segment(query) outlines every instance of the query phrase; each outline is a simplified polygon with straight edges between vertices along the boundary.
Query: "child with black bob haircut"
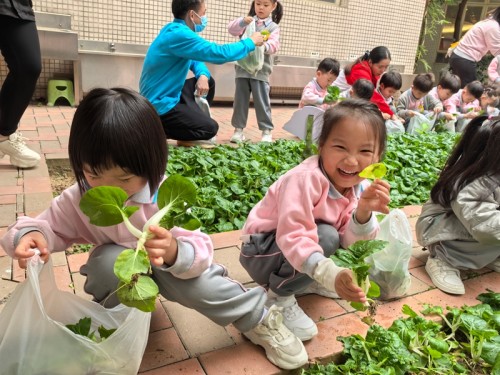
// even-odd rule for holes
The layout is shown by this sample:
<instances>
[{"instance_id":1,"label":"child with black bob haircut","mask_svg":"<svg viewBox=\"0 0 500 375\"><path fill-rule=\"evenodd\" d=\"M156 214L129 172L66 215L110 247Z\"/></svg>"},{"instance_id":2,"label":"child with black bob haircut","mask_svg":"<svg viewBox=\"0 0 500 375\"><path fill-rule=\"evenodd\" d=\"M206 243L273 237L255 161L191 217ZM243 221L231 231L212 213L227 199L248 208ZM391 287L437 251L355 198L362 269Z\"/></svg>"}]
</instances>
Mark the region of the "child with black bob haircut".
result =
<instances>
[{"instance_id":1,"label":"child with black bob haircut","mask_svg":"<svg viewBox=\"0 0 500 375\"><path fill-rule=\"evenodd\" d=\"M46 261L52 252L64 251L73 244L93 244L87 263L81 267L80 273L87 278L83 289L97 302L110 309L119 303L116 292L119 282L113 271L116 258L124 249L137 247L137 239L129 231L124 223L105 227L93 225L79 207L83 192L98 186L118 186L128 194L127 204L131 203L139 209L130 216L131 223L137 228L142 228L150 217L157 212L156 193L165 175L167 159L167 148L161 121L154 108L145 98L133 91L121 88L108 89L98 88L90 91L78 106L73 119L69 139L69 157L77 182L53 200L51 206L35 218L24 216L11 226L2 240L2 247L24 267L36 248L40 249L42 259ZM223 266L213 263L213 245L209 236L198 230L192 231L177 227L170 229L152 225L148 228L153 236L144 244L150 260L154 279L163 297L199 312L221 326L232 324L254 343L263 346L270 361L283 369L293 369L303 366L308 359L304 346L282 323L281 308L276 306L265 307L266 293L263 288L246 289L239 283L227 277L227 270Z\"/></svg>"},{"instance_id":2,"label":"child with black bob haircut","mask_svg":"<svg viewBox=\"0 0 500 375\"><path fill-rule=\"evenodd\" d=\"M254 280L268 289L268 304L274 304L283 308L284 323L300 340L307 341L319 333L316 324L297 304L296 294L313 293L334 298L338 297L351 301L365 301L366 296L353 282L351 270L336 266L329 257L341 247L346 248L357 240L375 238L379 228L375 212L388 213L389 193L390 185L385 181L378 179L370 183L358 174L369 165L380 161L386 146L386 131L383 117L376 104L360 99L347 99L324 112L321 134L318 141L318 155L310 157L280 177L268 190L264 198L251 210L243 229L240 262Z\"/></svg>"},{"instance_id":3,"label":"child with black bob haircut","mask_svg":"<svg viewBox=\"0 0 500 375\"><path fill-rule=\"evenodd\" d=\"M448 112L444 111L445 107L445 103L449 98L460 90L461 84L460 79L457 75L447 72L442 75L436 87L431 90L428 95L434 98L436 100L427 102L428 106L424 109L428 111L433 111L438 114L440 114L438 118L444 117L448 121L453 120L454 118L453 114Z\"/></svg>"},{"instance_id":4,"label":"child with black bob haircut","mask_svg":"<svg viewBox=\"0 0 500 375\"><path fill-rule=\"evenodd\" d=\"M500 143L500 117L488 120L486 116L480 116L471 120L451 154L431 191L430 200L423 206L421 214L416 224L417 239L419 244L426 247L430 253L425 268L435 286L447 293L460 295L465 293L465 288L460 276L460 270L476 270L488 267L500 273L500 194L500 153L497 148Z\"/></svg>"},{"instance_id":5,"label":"child with black bob haircut","mask_svg":"<svg viewBox=\"0 0 500 375\"><path fill-rule=\"evenodd\" d=\"M456 119L456 131L461 132L470 121L472 119L480 115L481 109L480 99L484 91L484 85L479 81L472 81L465 85L465 87L454 94L450 98L444 102L444 107L446 112L454 114Z\"/></svg>"}]
</instances>

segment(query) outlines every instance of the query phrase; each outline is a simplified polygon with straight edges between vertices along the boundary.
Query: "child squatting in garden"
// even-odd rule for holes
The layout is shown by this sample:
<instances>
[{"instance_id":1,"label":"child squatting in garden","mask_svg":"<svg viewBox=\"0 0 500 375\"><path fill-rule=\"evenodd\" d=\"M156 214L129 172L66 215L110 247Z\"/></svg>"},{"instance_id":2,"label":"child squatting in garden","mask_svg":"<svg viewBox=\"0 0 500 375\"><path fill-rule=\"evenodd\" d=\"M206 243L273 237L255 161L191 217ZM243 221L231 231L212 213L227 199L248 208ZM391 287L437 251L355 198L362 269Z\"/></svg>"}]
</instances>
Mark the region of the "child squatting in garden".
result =
<instances>
[{"instance_id":1,"label":"child squatting in garden","mask_svg":"<svg viewBox=\"0 0 500 375\"><path fill-rule=\"evenodd\" d=\"M315 77L304 87L299 104L299 108L303 108L305 106L317 106L325 110L333 103L325 103L324 100L328 93L327 89L337 79L340 69L340 64L336 59L326 58L321 60L317 68Z\"/></svg>"},{"instance_id":2,"label":"child squatting in garden","mask_svg":"<svg viewBox=\"0 0 500 375\"><path fill-rule=\"evenodd\" d=\"M142 228L148 219L158 211L156 196L159 185L164 180L168 153L161 121L154 108L144 97L128 89L92 89L82 101L75 113L69 138L69 157L77 182L53 200L49 208L35 218L21 217L11 226L1 242L4 249L24 267L36 248L41 251L41 257L45 262L52 252L64 251L73 244L94 244L87 262L79 271L87 278L83 289L98 302L109 308L118 304L117 291L119 281L113 271L115 260L124 249L136 247L137 239L129 231L124 223L108 226L92 225L79 206L83 194L92 187L113 186L123 189L128 197L127 203L139 207L128 219L137 228ZM190 231L176 226L170 230L157 226L150 226L149 231L154 235L144 243L152 266L152 276L162 296L199 312L221 326L232 324L254 343L263 346L270 361L281 368L292 369L305 365L308 359L304 346L282 323L281 308L277 306L265 306L267 292L261 287L247 289L227 276L227 271L223 266L213 263L213 245L209 236L198 230Z\"/></svg>"},{"instance_id":3,"label":"child squatting in garden","mask_svg":"<svg viewBox=\"0 0 500 375\"><path fill-rule=\"evenodd\" d=\"M262 142L272 142L272 131L274 127L272 121L271 110L269 77L272 72L272 66L271 55L277 53L280 47L280 29L278 25L283 15L283 8L281 2L277 0L256 0L252 2L248 16L238 18L230 22L228 26L229 33L234 36L241 36L251 22L255 20L256 31L260 32L265 31L269 33L268 38L264 42L264 62L262 68L254 74L250 73L238 65L235 66L235 91L231 124L235 129L230 141L234 143L245 141L243 131L247 123L250 100L250 94L252 94L258 125L262 133Z\"/></svg>"},{"instance_id":4,"label":"child squatting in garden","mask_svg":"<svg viewBox=\"0 0 500 375\"><path fill-rule=\"evenodd\" d=\"M459 142L452 152L431 192L430 199L424 206L416 224L417 242L428 249L430 254L425 268L435 286L445 292L460 295L465 294L465 288L460 276L460 270L476 270L487 267L500 272L500 203L500 154L497 149L500 142L500 121L499 117L488 120L486 116L480 116L471 120L464 130Z\"/></svg>"},{"instance_id":5,"label":"child squatting in garden","mask_svg":"<svg viewBox=\"0 0 500 375\"><path fill-rule=\"evenodd\" d=\"M345 248L357 240L376 238L379 226L373 211L388 213L389 194L390 186L386 181L376 180L370 184L358 175L364 168L379 161L385 149L386 141L386 131L383 117L375 104L362 99L348 99L325 111L322 130L318 142L319 148L318 155L310 157L278 179L269 189L263 199L251 210L243 229L243 243L240 255L240 262L254 280L268 289L268 307L273 304L283 308L284 324L299 338L304 341L313 338L318 332L315 322L298 306L295 296L313 291L318 294L335 298L335 293L345 300L363 302L367 299L362 290L354 284L351 271L337 266L329 257L340 247Z\"/></svg>"}]
</instances>

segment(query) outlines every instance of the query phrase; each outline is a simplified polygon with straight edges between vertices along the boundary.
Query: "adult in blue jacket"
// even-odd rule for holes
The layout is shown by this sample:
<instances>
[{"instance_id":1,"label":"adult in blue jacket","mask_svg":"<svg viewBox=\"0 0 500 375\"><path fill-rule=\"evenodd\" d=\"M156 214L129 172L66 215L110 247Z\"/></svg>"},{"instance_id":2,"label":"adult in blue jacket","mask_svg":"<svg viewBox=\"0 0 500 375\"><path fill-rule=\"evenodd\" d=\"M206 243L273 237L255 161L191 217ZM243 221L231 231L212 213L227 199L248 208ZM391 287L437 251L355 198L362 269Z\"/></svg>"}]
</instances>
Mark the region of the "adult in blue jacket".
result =
<instances>
[{"instance_id":1,"label":"adult in blue jacket","mask_svg":"<svg viewBox=\"0 0 500 375\"><path fill-rule=\"evenodd\" d=\"M173 0L172 4L173 22L164 26L152 43L146 55L140 80L140 93L152 103L160 116L167 138L178 140L178 144L187 146L194 145L209 146L214 144L213 138L217 133L219 125L196 105L195 94L205 97L210 105L215 94L215 82L204 62L219 64L241 59L263 43L263 36L257 32L250 38L242 40L238 42L220 45L206 40L198 35L205 28L207 21L205 0ZM186 79L187 75L190 70L194 73L194 78Z\"/></svg>"}]
</instances>

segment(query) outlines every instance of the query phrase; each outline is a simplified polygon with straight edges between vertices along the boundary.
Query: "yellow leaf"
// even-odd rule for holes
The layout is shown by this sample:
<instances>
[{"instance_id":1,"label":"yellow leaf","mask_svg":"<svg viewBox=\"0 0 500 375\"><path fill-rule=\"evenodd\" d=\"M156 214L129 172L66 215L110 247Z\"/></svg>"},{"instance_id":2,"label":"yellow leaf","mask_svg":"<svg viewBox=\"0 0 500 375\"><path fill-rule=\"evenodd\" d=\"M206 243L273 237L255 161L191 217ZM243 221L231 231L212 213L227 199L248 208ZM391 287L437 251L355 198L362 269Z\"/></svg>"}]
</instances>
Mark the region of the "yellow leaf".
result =
<instances>
[{"instance_id":1,"label":"yellow leaf","mask_svg":"<svg viewBox=\"0 0 500 375\"><path fill-rule=\"evenodd\" d=\"M387 171L385 164L381 163L376 163L370 165L364 169L359 173L359 176L363 178L374 179L378 179L382 178L386 175Z\"/></svg>"}]
</instances>

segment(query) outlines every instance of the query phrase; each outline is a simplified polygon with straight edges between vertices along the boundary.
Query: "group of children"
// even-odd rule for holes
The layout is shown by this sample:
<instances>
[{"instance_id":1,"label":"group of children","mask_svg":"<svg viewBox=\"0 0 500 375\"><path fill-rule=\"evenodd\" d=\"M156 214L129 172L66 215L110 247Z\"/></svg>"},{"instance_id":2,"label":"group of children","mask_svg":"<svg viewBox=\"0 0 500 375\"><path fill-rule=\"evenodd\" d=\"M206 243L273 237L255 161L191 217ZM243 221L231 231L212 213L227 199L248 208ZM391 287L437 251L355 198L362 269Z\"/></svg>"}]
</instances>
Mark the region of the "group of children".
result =
<instances>
[{"instance_id":1,"label":"group of children","mask_svg":"<svg viewBox=\"0 0 500 375\"><path fill-rule=\"evenodd\" d=\"M461 132L470 120L480 115L496 116L499 114L500 86L498 78L493 78L491 85L485 87L478 81L469 82L462 90L460 86L460 80L458 76L445 72L435 87L434 75L430 73L423 73L416 75L410 88L405 91L395 100L394 96L399 92L402 86L402 77L400 73L394 70L385 71L379 78L375 87L370 80L361 78L355 81L351 86L346 83L338 61L331 58L325 58L319 63L315 77L305 86L299 104L299 108L306 106L317 106L325 110L329 107L338 103L325 101L328 97L328 87L339 83L338 87L343 89L340 95L341 100L348 98L357 98L371 100L378 104L375 95L383 98L384 105L378 105L386 122L386 126L389 133L411 131L411 119L419 114L426 115L432 124L442 118L447 125L446 130Z\"/></svg>"}]
</instances>

